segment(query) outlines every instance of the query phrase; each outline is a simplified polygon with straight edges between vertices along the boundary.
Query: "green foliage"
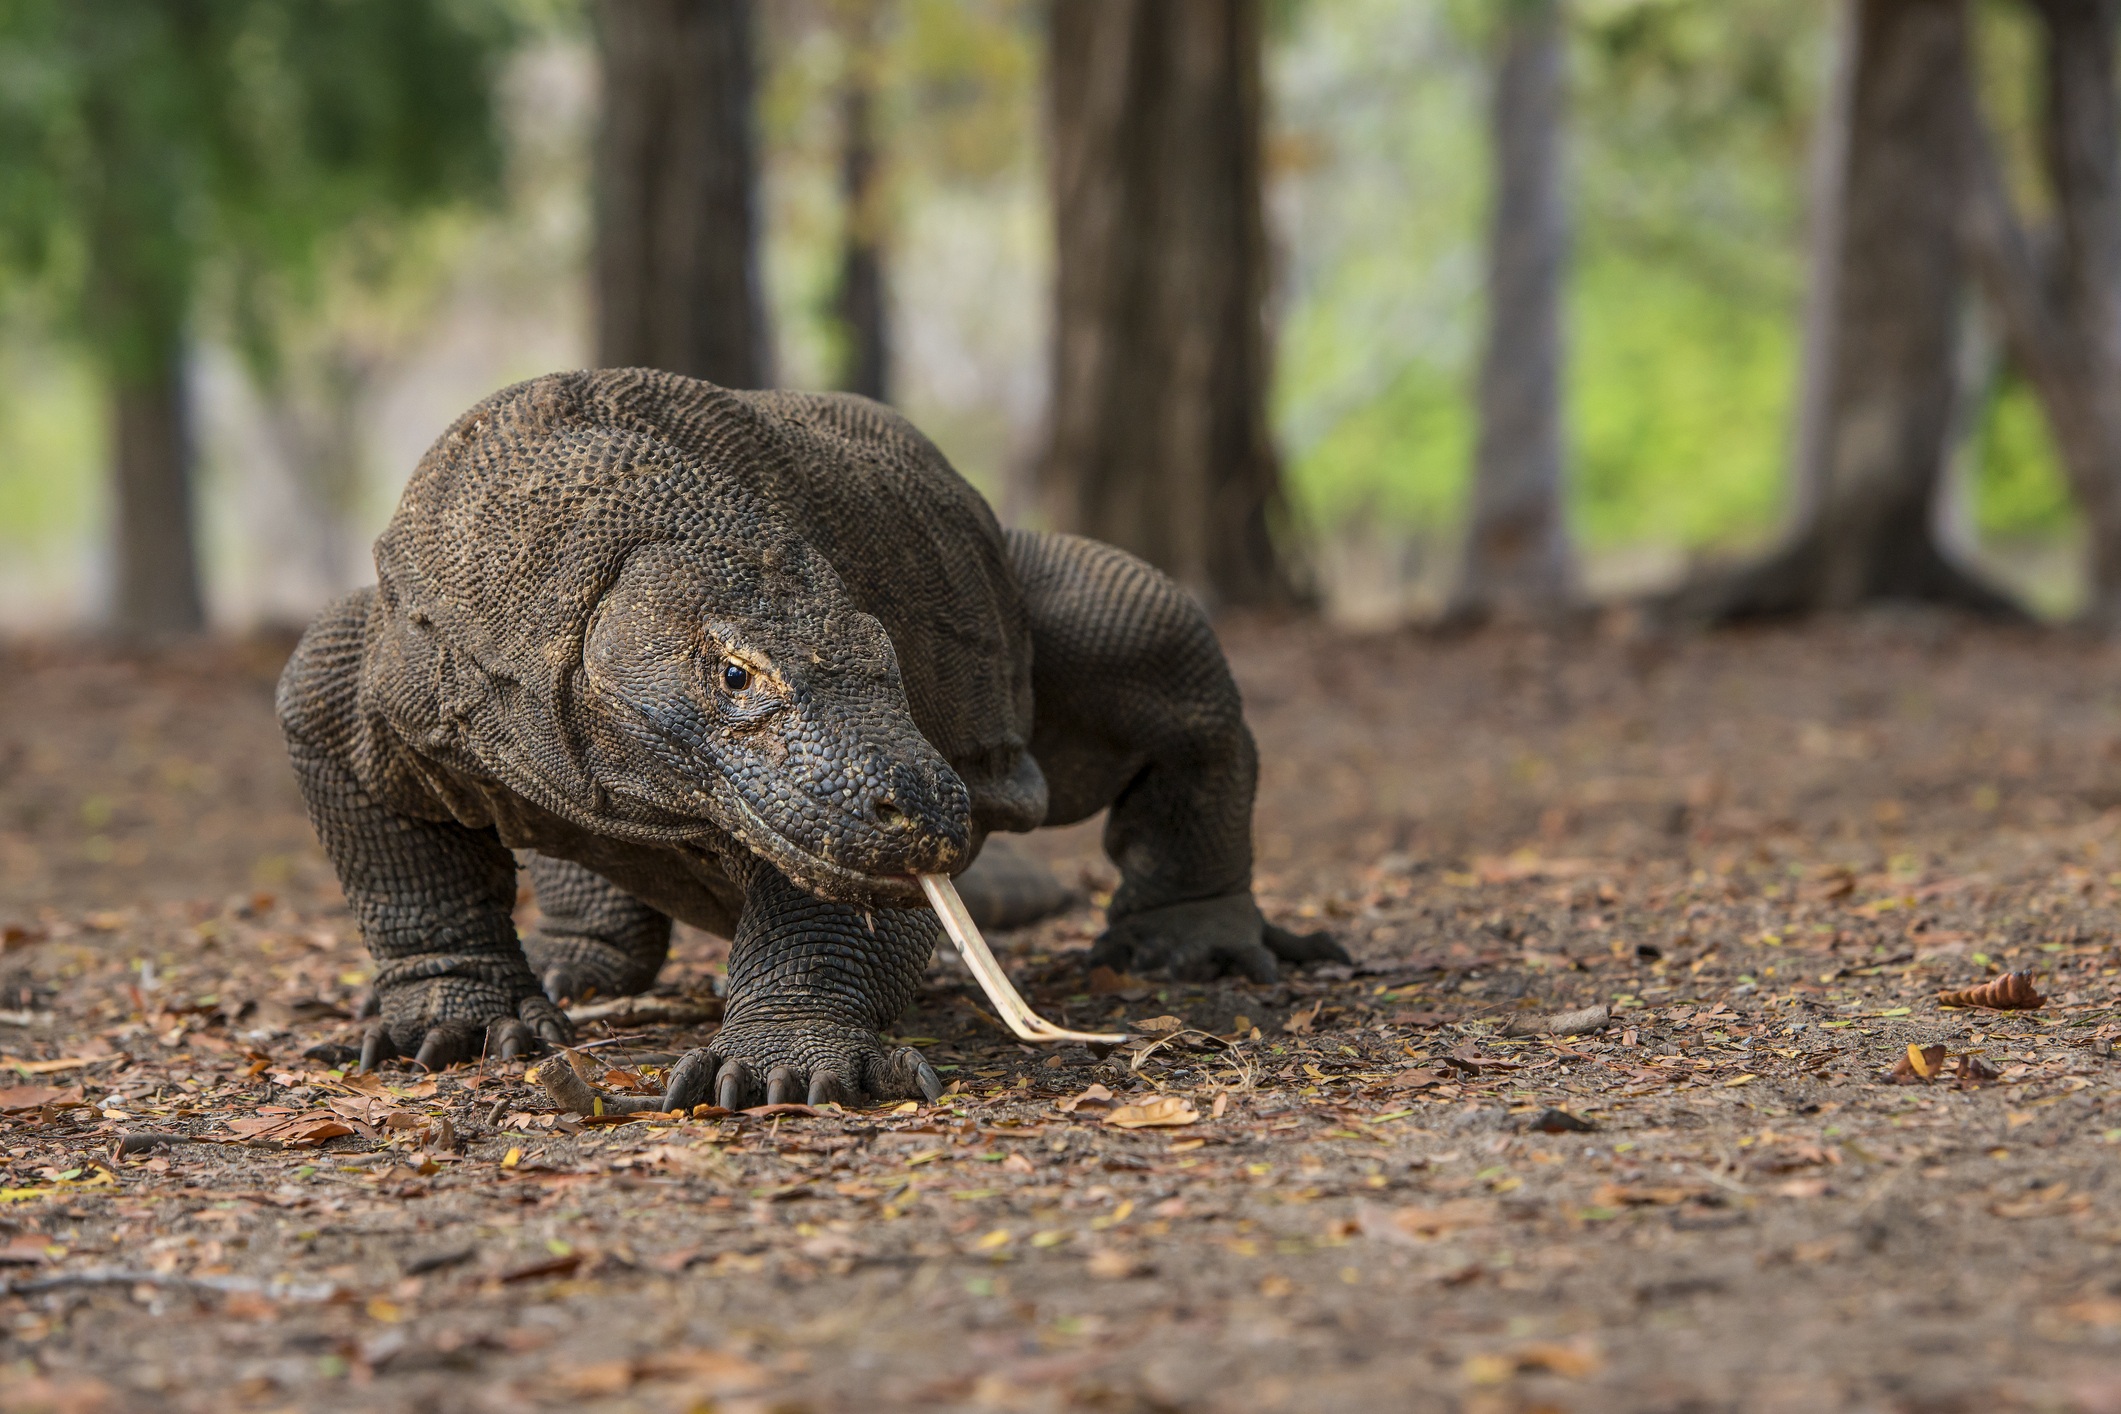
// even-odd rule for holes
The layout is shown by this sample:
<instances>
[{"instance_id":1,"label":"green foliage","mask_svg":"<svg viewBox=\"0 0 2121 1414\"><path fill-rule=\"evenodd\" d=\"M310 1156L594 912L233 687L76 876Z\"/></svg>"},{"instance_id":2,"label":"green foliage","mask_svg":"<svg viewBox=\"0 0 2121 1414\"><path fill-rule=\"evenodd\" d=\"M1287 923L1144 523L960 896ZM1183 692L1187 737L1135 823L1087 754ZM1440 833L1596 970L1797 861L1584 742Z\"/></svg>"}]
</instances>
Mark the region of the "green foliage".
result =
<instances>
[{"instance_id":1,"label":"green foliage","mask_svg":"<svg viewBox=\"0 0 2121 1414\"><path fill-rule=\"evenodd\" d=\"M1974 483L1974 524L1984 539L2026 541L2051 538L2067 533L2076 523L2079 515L2050 438L2045 416L2031 387L2020 378L2007 377L1991 398L1978 433L1979 470Z\"/></svg>"},{"instance_id":2,"label":"green foliage","mask_svg":"<svg viewBox=\"0 0 2121 1414\"><path fill-rule=\"evenodd\" d=\"M1708 546L1754 537L1771 525L1781 500L1802 277L1802 166L1821 65L1822 14L1804 0L1584 0L1573 6L1571 145L1576 228L1568 322L1572 518L1593 549L1649 540ZM1298 239L1276 400L1296 497L1316 526L1373 517L1433 535L1455 527L1470 476L1487 182L1484 103L1488 7L1435 7L1422 19L1399 7L1353 1L1309 8L1282 64L1281 113L1316 164L1291 174ZM1332 77L1308 91L1308 68Z\"/></svg>"},{"instance_id":3,"label":"green foliage","mask_svg":"<svg viewBox=\"0 0 2121 1414\"><path fill-rule=\"evenodd\" d=\"M1575 329L1568 414L1573 435L1572 510L1581 536L1593 550L1646 542L1700 547L1743 542L1772 524L1783 498L1789 397L1796 364L1795 327L1787 309L1774 302L1746 303L1685 265L1614 255L1579 262L1570 305Z\"/></svg>"},{"instance_id":4,"label":"green foliage","mask_svg":"<svg viewBox=\"0 0 2121 1414\"><path fill-rule=\"evenodd\" d=\"M306 297L322 246L350 226L492 194L501 162L493 92L497 67L519 27L499 0L187 0L12 0L0 13L0 255L18 276L33 279L110 376L133 377L166 354L207 279L226 279L232 311L256 353L270 345L265 299Z\"/></svg>"}]
</instances>

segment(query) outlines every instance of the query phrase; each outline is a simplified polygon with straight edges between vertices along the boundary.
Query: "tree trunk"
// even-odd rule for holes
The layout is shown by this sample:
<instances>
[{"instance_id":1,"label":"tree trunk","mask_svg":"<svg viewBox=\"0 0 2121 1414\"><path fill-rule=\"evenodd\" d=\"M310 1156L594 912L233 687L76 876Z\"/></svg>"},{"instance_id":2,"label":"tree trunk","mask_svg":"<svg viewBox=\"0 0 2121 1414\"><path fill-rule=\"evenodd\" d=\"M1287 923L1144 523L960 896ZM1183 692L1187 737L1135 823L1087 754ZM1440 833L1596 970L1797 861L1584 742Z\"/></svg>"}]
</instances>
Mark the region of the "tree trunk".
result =
<instances>
[{"instance_id":1,"label":"tree trunk","mask_svg":"<svg viewBox=\"0 0 2121 1414\"><path fill-rule=\"evenodd\" d=\"M770 356L758 265L752 16L749 0L600 0L596 12L604 91L598 144L595 270L598 309L597 358L602 366L650 366L741 388L760 387L770 381Z\"/></svg>"},{"instance_id":2,"label":"tree trunk","mask_svg":"<svg viewBox=\"0 0 2121 1414\"><path fill-rule=\"evenodd\" d=\"M844 341L840 382L842 389L887 402L889 394L889 328L884 263L884 238L887 219L885 186L876 142L875 115L879 58L876 33L878 0L857 0L848 17L846 38L848 57L840 94L841 144L841 193L844 224L836 308Z\"/></svg>"},{"instance_id":3,"label":"tree trunk","mask_svg":"<svg viewBox=\"0 0 2121 1414\"><path fill-rule=\"evenodd\" d=\"M1490 113L1495 195L1490 224L1488 260L1488 333L1478 392L1480 427L1465 561L1452 618L1545 618L1565 609L1574 576L1562 489L1564 459L1561 310L1567 250L1567 199L1562 147L1565 110L1565 36L1558 0L1516 0L1505 20Z\"/></svg>"},{"instance_id":4,"label":"tree trunk","mask_svg":"<svg viewBox=\"0 0 2121 1414\"><path fill-rule=\"evenodd\" d=\"M195 547L190 444L180 341L172 339L150 370L114 378L110 394L116 561L112 623L123 634L156 637L202 631L205 619Z\"/></svg>"},{"instance_id":5,"label":"tree trunk","mask_svg":"<svg viewBox=\"0 0 2121 1414\"><path fill-rule=\"evenodd\" d=\"M1963 275L1956 234L1964 185L1959 104L1969 75L1965 0L1860 0L1855 26L1854 87L1849 108L1836 269L1813 276L1832 281L1831 347L1818 489L1812 511L1782 550L1710 591L1710 613L1724 619L1800 614L1890 599L1935 601L2002 616L2017 613L2007 599L1946 558L1934 538L1932 509L1949 455L1957 378L1956 339Z\"/></svg>"},{"instance_id":6,"label":"tree trunk","mask_svg":"<svg viewBox=\"0 0 2121 1414\"><path fill-rule=\"evenodd\" d=\"M84 105L88 179L94 183L88 231L86 317L106 401L110 450L112 541L110 624L121 635L153 637L194 633L205 629L192 502L192 463L183 351L190 282L169 153L126 99L122 86L132 80L122 69L93 67Z\"/></svg>"},{"instance_id":7,"label":"tree trunk","mask_svg":"<svg viewBox=\"0 0 2121 1414\"><path fill-rule=\"evenodd\" d=\"M1966 236L1982 281L2001 315L2008 348L2041 400L2061 460L2090 531L2088 623L2107 632L2121 630L2121 134L2114 73L2117 9L2112 0L2034 0L2045 30L2045 152L2048 180L2057 214L2053 232L2037 244L2027 233L2013 204L1983 124L1970 79L1960 89L1962 121L1971 154Z\"/></svg>"},{"instance_id":8,"label":"tree trunk","mask_svg":"<svg viewBox=\"0 0 2121 1414\"><path fill-rule=\"evenodd\" d=\"M1806 255L1810 274L1803 311L1797 403L1793 420L1790 468L1791 503L1787 516L1788 528L1803 527L1818 510L1827 480L1835 321L1838 307L1839 254L1845 228L1843 202L1856 74L1857 26L1861 0L1836 0L1824 95L1812 138L1807 175L1808 221Z\"/></svg>"},{"instance_id":9,"label":"tree trunk","mask_svg":"<svg viewBox=\"0 0 2121 1414\"><path fill-rule=\"evenodd\" d=\"M1053 526L1107 540L1156 564L1211 604L1286 604L1296 595L1275 538L1285 514L1278 467L1265 419L1268 356L1264 320L1268 259L1261 191L1262 41L1258 0L1055 0L1051 14L1049 92L1058 267L1050 440L1038 473L1042 501Z\"/></svg>"}]
</instances>

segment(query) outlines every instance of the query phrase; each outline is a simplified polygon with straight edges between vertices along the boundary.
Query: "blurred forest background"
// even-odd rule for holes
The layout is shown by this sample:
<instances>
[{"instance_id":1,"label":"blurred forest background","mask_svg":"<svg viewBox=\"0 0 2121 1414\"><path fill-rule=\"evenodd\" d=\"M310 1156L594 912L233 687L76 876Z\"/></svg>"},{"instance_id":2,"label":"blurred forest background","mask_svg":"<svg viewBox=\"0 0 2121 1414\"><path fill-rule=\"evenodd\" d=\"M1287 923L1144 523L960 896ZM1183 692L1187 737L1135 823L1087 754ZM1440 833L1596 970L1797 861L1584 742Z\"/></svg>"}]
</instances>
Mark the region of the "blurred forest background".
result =
<instances>
[{"instance_id":1,"label":"blurred forest background","mask_svg":"<svg viewBox=\"0 0 2121 1414\"><path fill-rule=\"evenodd\" d=\"M2121 369L2121 199L2111 6L2100 0L785 0L363 0L0 0L0 627L37 631L284 625L371 576L367 548L422 450L460 410L513 379L600 362L651 362L732 382L865 390L899 405L1013 521L1106 532L1227 602L1317 601L1340 620L1371 624L1681 589L1709 616L1796 611L1906 595L2096 619L2120 578L2121 457L2104 387ZM1127 441L1127 393L1203 413L1194 493L1141 489L1175 470L1167 441Z\"/></svg>"}]
</instances>

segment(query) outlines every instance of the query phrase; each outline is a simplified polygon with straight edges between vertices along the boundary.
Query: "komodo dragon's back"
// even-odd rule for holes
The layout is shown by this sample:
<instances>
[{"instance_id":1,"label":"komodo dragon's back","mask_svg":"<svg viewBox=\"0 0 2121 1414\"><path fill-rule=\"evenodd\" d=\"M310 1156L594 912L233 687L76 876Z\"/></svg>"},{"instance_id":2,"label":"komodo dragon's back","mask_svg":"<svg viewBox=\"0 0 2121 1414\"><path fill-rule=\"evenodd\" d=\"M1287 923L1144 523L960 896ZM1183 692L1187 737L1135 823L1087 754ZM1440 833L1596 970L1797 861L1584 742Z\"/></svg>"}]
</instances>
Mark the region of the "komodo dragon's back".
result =
<instances>
[{"instance_id":1,"label":"komodo dragon's back","mask_svg":"<svg viewBox=\"0 0 2121 1414\"><path fill-rule=\"evenodd\" d=\"M855 395L736 391L653 369L612 369L549 375L502 390L464 414L425 455L376 549L382 612L428 627L444 648L411 674L420 703L398 702L390 715L409 725L449 715L449 702L501 680L559 706L587 621L627 555L644 544L712 539L731 516L778 526L795 554L814 553L833 569L857 607L881 621L893 643L914 721L970 788L979 822L988 829L1032 829L1044 815L1044 789L1025 753L1032 722L1030 631L999 526L987 505L923 435L890 409Z\"/></svg>"}]
</instances>

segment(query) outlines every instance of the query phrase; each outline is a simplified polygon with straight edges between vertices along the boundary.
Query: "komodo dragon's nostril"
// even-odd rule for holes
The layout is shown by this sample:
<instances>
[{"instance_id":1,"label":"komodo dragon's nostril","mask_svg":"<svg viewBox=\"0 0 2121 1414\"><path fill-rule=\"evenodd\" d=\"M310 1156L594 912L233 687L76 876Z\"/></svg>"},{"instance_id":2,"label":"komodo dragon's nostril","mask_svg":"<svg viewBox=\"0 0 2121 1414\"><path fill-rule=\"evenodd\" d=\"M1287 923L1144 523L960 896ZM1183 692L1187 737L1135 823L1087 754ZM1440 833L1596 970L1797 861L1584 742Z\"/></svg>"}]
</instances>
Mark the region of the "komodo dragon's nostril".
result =
<instances>
[{"instance_id":1,"label":"komodo dragon's nostril","mask_svg":"<svg viewBox=\"0 0 2121 1414\"><path fill-rule=\"evenodd\" d=\"M910 819L889 799L880 799L873 805L873 813L878 822L886 828L895 828L902 827L911 823Z\"/></svg>"}]
</instances>

